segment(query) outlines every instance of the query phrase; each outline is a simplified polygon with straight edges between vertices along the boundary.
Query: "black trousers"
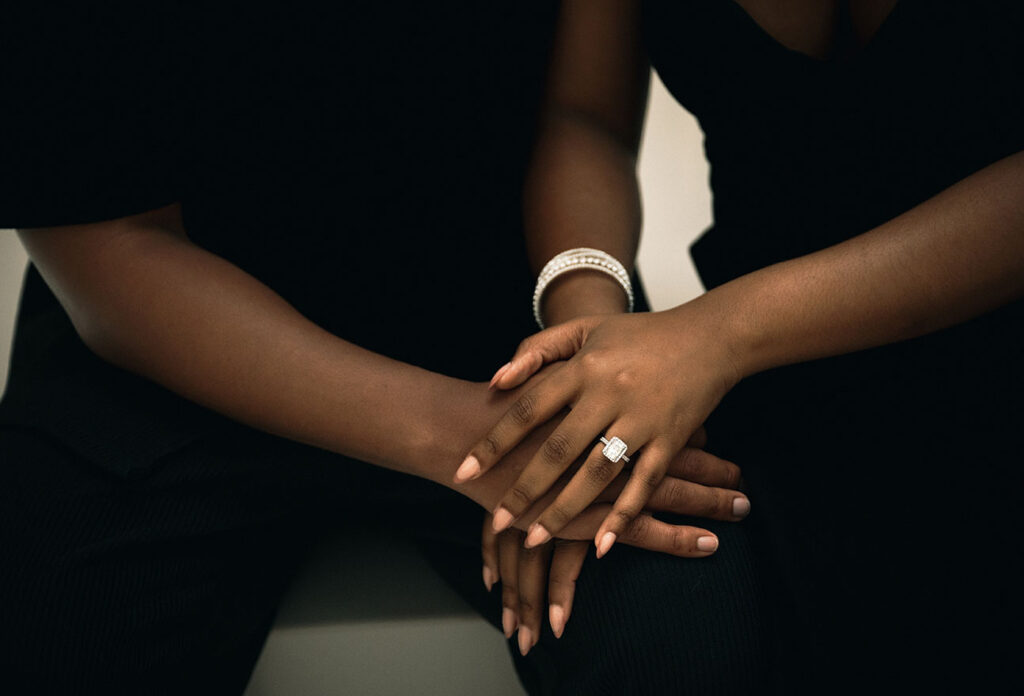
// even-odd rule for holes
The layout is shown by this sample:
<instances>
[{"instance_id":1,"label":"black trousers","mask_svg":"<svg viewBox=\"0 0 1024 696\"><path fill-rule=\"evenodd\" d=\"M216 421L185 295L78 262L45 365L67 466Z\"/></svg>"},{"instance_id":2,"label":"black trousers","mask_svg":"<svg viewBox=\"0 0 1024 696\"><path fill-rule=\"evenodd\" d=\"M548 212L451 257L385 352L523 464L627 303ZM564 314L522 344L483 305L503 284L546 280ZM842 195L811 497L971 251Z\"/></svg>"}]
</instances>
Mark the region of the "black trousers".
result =
<instances>
[{"instance_id":1,"label":"black trousers","mask_svg":"<svg viewBox=\"0 0 1024 696\"><path fill-rule=\"evenodd\" d=\"M144 476L130 480L110 475L36 433L0 427L0 669L11 694L241 694L274 619L275 610L298 564L321 534L337 526L383 521L418 538L432 566L498 629L501 593L486 593L479 579L479 507L441 487L244 429L207 437L164 458ZM526 659L510 644L520 678L531 694L750 694L766 688L772 663L761 592L743 525L710 523L723 542L713 558L692 561L619 546L601 562L589 558L581 576L572 617L563 638L557 641L548 629Z\"/></svg>"}]
</instances>

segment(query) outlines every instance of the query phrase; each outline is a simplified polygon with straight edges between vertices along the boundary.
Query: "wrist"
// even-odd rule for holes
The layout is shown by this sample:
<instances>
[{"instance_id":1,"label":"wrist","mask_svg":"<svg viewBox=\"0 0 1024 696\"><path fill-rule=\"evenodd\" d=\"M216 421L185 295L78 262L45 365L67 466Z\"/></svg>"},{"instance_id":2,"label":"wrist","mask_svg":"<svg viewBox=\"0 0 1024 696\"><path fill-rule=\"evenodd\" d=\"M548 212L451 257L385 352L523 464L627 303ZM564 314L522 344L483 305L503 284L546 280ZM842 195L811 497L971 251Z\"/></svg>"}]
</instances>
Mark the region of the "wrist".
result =
<instances>
[{"instance_id":1,"label":"wrist","mask_svg":"<svg viewBox=\"0 0 1024 696\"><path fill-rule=\"evenodd\" d=\"M619 314L627 311L627 297L623 289L615 279L603 272L581 269L563 275L553 280L545 289L542 307L542 311L546 326L553 326L583 316Z\"/></svg>"},{"instance_id":2,"label":"wrist","mask_svg":"<svg viewBox=\"0 0 1024 696\"><path fill-rule=\"evenodd\" d=\"M477 383L445 377L445 382L432 396L434 404L431 410L432 416L414 439L410 459L414 464L417 475L460 492L467 494L467 484L456 486L454 482L455 472L471 448L503 414L512 398L512 393L492 390L484 383Z\"/></svg>"}]
</instances>

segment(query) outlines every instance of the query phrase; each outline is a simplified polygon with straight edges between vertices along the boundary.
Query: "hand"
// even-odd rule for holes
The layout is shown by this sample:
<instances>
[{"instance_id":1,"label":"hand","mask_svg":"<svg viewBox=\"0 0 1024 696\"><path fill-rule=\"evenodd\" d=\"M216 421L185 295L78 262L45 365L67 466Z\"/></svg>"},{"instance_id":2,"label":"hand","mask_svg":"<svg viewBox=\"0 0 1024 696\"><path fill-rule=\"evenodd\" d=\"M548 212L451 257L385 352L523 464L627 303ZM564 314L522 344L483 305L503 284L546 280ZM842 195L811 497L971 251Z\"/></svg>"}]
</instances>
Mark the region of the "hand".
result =
<instances>
[{"instance_id":1,"label":"hand","mask_svg":"<svg viewBox=\"0 0 1024 696\"><path fill-rule=\"evenodd\" d=\"M750 509L749 499L740 491L741 475L739 467L699 449L707 440L701 427L687 447L670 460L666 477L662 479L647 504L648 511L664 512L729 521L744 519ZM706 529L688 525L675 525L659 520L644 512L633 518L618 537L621 541L644 549L686 557L704 557L714 552L718 545L717 537ZM554 430L557 425L558 418L531 433L493 468L488 476L471 480L459 486L461 491L487 509L492 509L524 469L528 459ZM610 503L618 498L627 485L628 477L620 471L590 504L559 531L558 537L569 540L591 540L611 510ZM550 505L583 466L582 459L573 464L540 499L514 521L515 526L524 530Z\"/></svg>"},{"instance_id":2,"label":"hand","mask_svg":"<svg viewBox=\"0 0 1024 696\"><path fill-rule=\"evenodd\" d=\"M506 413L470 452L460 468L457 480L473 479L485 473L534 430L568 406L569 414L556 426L493 511L496 530L506 529L542 498L579 457L587 455L582 468L543 511L527 535L527 546L539 545L562 531L621 473L624 461L612 462L602 454L603 445L592 445L601 435L617 436L629 445L633 470L627 485L594 537L600 556L607 552L651 499L676 456L739 377L728 345L715 333L714 324L701 314L697 301L668 312L583 318L549 329L523 341L512 360L497 373L491 384L503 389L515 387L542 366L557 360L569 360L546 368L544 378L514 401ZM744 516L750 506L746 499L738 500L733 520Z\"/></svg>"},{"instance_id":3,"label":"hand","mask_svg":"<svg viewBox=\"0 0 1024 696\"><path fill-rule=\"evenodd\" d=\"M527 550L522 546L523 532L514 528L498 533L494 533L491 515L486 514L482 534L483 580L489 592L497 581L502 583L502 628L507 639L519 629L519 649L524 657L539 639L546 587L549 605L548 618L554 635L560 639L570 615L575 592L575 584L585 559L590 542L554 540Z\"/></svg>"}]
</instances>

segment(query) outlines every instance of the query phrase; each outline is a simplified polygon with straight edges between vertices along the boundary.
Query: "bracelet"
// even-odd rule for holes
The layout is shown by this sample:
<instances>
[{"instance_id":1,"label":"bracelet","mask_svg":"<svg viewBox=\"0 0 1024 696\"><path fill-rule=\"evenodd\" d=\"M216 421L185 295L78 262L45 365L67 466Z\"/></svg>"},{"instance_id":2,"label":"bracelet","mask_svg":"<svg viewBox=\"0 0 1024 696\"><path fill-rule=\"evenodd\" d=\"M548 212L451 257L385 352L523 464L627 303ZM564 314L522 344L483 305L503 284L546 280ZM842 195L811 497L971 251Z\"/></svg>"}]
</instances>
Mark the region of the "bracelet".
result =
<instances>
[{"instance_id":1,"label":"bracelet","mask_svg":"<svg viewBox=\"0 0 1024 696\"><path fill-rule=\"evenodd\" d=\"M634 294L629 274L619 261L605 252L590 248L575 248L560 253L551 259L543 268L538 277L533 298L533 312L538 325L543 331L545 327L541 315L541 303L544 291L555 278L570 271L586 269L601 271L615 278L626 294L628 303L627 311L632 312L634 305Z\"/></svg>"}]
</instances>

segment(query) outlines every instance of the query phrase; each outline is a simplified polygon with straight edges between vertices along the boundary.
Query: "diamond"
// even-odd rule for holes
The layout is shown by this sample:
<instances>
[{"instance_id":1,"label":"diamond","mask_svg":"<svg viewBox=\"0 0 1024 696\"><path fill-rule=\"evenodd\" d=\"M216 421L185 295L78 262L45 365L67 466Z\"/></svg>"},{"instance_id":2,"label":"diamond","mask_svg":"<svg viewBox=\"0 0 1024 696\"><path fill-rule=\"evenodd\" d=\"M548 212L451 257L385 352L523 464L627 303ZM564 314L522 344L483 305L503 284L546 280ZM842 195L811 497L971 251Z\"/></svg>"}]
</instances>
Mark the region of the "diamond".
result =
<instances>
[{"instance_id":1,"label":"diamond","mask_svg":"<svg viewBox=\"0 0 1024 696\"><path fill-rule=\"evenodd\" d=\"M612 437L606 444L602 452L603 455L612 462L617 463L625 454L628 449L626 443L617 437Z\"/></svg>"}]
</instances>

